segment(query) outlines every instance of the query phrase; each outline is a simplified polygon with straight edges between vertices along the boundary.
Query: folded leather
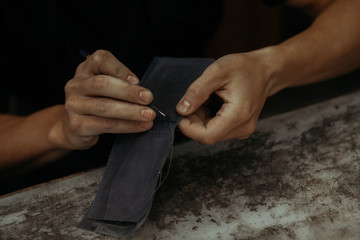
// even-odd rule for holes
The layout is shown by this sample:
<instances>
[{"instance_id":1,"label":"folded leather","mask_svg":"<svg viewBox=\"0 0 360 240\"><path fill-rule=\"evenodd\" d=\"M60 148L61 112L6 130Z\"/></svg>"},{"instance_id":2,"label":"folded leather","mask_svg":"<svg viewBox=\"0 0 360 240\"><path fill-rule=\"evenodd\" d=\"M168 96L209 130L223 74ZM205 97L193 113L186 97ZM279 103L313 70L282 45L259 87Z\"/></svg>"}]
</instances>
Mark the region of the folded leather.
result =
<instances>
[{"instance_id":1,"label":"folded leather","mask_svg":"<svg viewBox=\"0 0 360 240\"><path fill-rule=\"evenodd\" d=\"M159 177L173 142L176 125L182 118L176 111L176 106L192 82L200 76L207 66L212 63L214 59L190 58L154 58L141 81L141 85L151 90L154 96L153 103L167 116L157 115L152 129L144 133L122 134L117 136L111 151L104 175L98 193L88 211L85 215L79 227L112 236L126 238L130 237L144 222L150 211L154 195L159 181Z\"/></svg>"}]
</instances>

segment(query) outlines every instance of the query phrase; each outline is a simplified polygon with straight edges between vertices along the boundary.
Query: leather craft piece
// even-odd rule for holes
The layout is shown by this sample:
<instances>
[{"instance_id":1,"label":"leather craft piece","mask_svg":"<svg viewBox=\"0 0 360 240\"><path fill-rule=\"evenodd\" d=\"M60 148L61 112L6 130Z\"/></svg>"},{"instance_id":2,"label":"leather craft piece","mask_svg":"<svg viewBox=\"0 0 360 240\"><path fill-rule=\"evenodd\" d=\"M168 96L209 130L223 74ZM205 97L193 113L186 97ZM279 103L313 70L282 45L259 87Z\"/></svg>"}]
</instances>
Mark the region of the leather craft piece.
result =
<instances>
[{"instance_id":1,"label":"leather craft piece","mask_svg":"<svg viewBox=\"0 0 360 240\"><path fill-rule=\"evenodd\" d=\"M150 211L154 195L161 179L161 172L172 146L176 126L182 118L176 111L176 106L192 82L200 76L207 66L212 63L214 59L192 58L154 58L143 77L140 84L151 90L154 96L153 104L166 116L158 113L152 129L144 133L119 134L115 139L98 193L88 211L78 227L116 237L128 238L132 236L145 221Z\"/></svg>"}]
</instances>

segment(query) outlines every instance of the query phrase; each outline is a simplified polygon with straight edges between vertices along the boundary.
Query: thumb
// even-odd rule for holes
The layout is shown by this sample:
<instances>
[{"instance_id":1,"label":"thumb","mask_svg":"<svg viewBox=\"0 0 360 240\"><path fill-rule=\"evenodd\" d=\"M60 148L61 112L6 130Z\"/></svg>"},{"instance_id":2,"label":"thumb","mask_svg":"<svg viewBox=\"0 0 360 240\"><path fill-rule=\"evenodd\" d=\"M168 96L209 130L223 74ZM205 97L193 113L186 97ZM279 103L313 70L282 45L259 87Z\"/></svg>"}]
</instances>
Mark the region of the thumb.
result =
<instances>
[{"instance_id":1,"label":"thumb","mask_svg":"<svg viewBox=\"0 0 360 240\"><path fill-rule=\"evenodd\" d=\"M206 102L211 94L217 90L222 87L221 82L216 78L212 75L208 73L207 69L197 80L190 85L183 97L179 102L176 108L178 113L182 115L188 115L196 111L202 104Z\"/></svg>"}]
</instances>

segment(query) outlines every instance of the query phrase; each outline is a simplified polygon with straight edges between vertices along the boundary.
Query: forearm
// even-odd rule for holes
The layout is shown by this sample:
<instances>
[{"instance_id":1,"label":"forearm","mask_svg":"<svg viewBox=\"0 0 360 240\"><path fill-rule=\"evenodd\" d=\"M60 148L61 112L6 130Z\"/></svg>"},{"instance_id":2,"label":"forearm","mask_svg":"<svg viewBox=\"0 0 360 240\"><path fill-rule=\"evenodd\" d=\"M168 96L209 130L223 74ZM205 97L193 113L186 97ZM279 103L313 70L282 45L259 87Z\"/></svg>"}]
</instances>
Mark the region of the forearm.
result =
<instances>
[{"instance_id":1,"label":"forearm","mask_svg":"<svg viewBox=\"0 0 360 240\"><path fill-rule=\"evenodd\" d=\"M0 167L9 166L31 160L33 164L39 164L53 160L62 156L70 151L64 148L55 141L52 141L50 134L55 128L64 113L64 109L62 105L58 105L35 113L26 117L22 117L10 115L0 115Z\"/></svg>"},{"instance_id":2,"label":"forearm","mask_svg":"<svg viewBox=\"0 0 360 240\"><path fill-rule=\"evenodd\" d=\"M274 76L272 79L272 86L269 96L284 88L312 83L335 77L360 67L360 1L356 0L337 0L332 3L322 12L308 29L277 46L271 47L272 56L272 60L274 64Z\"/></svg>"}]
</instances>

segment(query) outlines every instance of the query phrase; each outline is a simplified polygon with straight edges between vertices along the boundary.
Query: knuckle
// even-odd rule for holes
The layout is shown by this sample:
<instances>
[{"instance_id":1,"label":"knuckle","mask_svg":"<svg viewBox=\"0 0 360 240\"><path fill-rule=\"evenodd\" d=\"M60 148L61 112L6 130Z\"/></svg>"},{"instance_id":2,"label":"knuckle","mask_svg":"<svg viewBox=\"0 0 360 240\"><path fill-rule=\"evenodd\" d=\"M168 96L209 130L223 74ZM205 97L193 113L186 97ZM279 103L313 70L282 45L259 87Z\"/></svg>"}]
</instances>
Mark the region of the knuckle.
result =
<instances>
[{"instance_id":1,"label":"knuckle","mask_svg":"<svg viewBox=\"0 0 360 240\"><path fill-rule=\"evenodd\" d=\"M84 71L86 63L86 61L85 61L81 63L80 63L76 69L75 74L76 76L80 74Z\"/></svg>"},{"instance_id":2,"label":"knuckle","mask_svg":"<svg viewBox=\"0 0 360 240\"><path fill-rule=\"evenodd\" d=\"M77 105L75 100L72 98L68 98L65 102L64 106L66 111L74 111L72 110L76 109L76 105Z\"/></svg>"},{"instance_id":3,"label":"knuckle","mask_svg":"<svg viewBox=\"0 0 360 240\"><path fill-rule=\"evenodd\" d=\"M98 76L95 76L91 82L90 86L91 86L92 89L97 90L102 90L108 87L109 83L109 79L105 76L101 75L96 75Z\"/></svg>"},{"instance_id":4,"label":"knuckle","mask_svg":"<svg viewBox=\"0 0 360 240\"><path fill-rule=\"evenodd\" d=\"M134 122L129 120L125 120L124 123L125 129L127 129L127 131L131 131L129 132L137 130L137 128L138 128L140 127L136 124L134 124Z\"/></svg>"},{"instance_id":5,"label":"knuckle","mask_svg":"<svg viewBox=\"0 0 360 240\"><path fill-rule=\"evenodd\" d=\"M204 72L207 77L212 79L217 78L215 79L219 79L223 78L228 74L225 68L224 69L224 64L220 63L219 61L215 61L214 63L210 65L208 69Z\"/></svg>"},{"instance_id":6,"label":"knuckle","mask_svg":"<svg viewBox=\"0 0 360 240\"><path fill-rule=\"evenodd\" d=\"M85 150L88 149L92 146L98 141L99 137L97 136L84 136L81 138L83 146L84 147L80 148Z\"/></svg>"},{"instance_id":7,"label":"knuckle","mask_svg":"<svg viewBox=\"0 0 360 240\"><path fill-rule=\"evenodd\" d=\"M115 75L117 76L121 76L125 78L126 76L130 74L130 72L126 67L121 64L115 64L114 66L114 70L113 70Z\"/></svg>"},{"instance_id":8,"label":"knuckle","mask_svg":"<svg viewBox=\"0 0 360 240\"><path fill-rule=\"evenodd\" d=\"M111 109L111 105L105 101L100 100L96 100L94 104L95 111L98 113L105 113L110 111Z\"/></svg>"},{"instance_id":9,"label":"knuckle","mask_svg":"<svg viewBox=\"0 0 360 240\"><path fill-rule=\"evenodd\" d=\"M74 80L69 80L66 84L64 88L65 93L68 94L74 92L74 91L76 88L76 84Z\"/></svg>"},{"instance_id":10,"label":"knuckle","mask_svg":"<svg viewBox=\"0 0 360 240\"><path fill-rule=\"evenodd\" d=\"M135 109L131 108L132 107L128 107L124 109L123 109L122 113L127 117L131 117L135 115Z\"/></svg>"},{"instance_id":11,"label":"knuckle","mask_svg":"<svg viewBox=\"0 0 360 240\"><path fill-rule=\"evenodd\" d=\"M220 63L216 61L212 64L211 63L211 67L209 69L213 75L215 73L220 73L224 70L223 69Z\"/></svg>"},{"instance_id":12,"label":"knuckle","mask_svg":"<svg viewBox=\"0 0 360 240\"><path fill-rule=\"evenodd\" d=\"M135 93L134 89L131 85L126 83L121 89L122 96L127 97L133 97L134 93ZM134 98L133 100L135 100Z\"/></svg>"},{"instance_id":13,"label":"knuckle","mask_svg":"<svg viewBox=\"0 0 360 240\"><path fill-rule=\"evenodd\" d=\"M84 79L90 76L86 66L87 62L85 61L81 63L77 68L75 74L73 78L73 80L77 80L76 81Z\"/></svg>"},{"instance_id":14,"label":"knuckle","mask_svg":"<svg viewBox=\"0 0 360 240\"><path fill-rule=\"evenodd\" d=\"M114 71L115 75L118 75L123 72L123 70L122 66L118 65L115 65L114 67Z\"/></svg>"},{"instance_id":15,"label":"knuckle","mask_svg":"<svg viewBox=\"0 0 360 240\"><path fill-rule=\"evenodd\" d=\"M97 50L91 55L92 62L93 60L96 63L101 63L110 56L111 53L109 51L101 49Z\"/></svg>"},{"instance_id":16,"label":"knuckle","mask_svg":"<svg viewBox=\"0 0 360 240\"><path fill-rule=\"evenodd\" d=\"M82 135L83 133L84 128L84 124L82 119L78 117L72 117L69 122L69 127L70 131L78 135Z\"/></svg>"},{"instance_id":17,"label":"knuckle","mask_svg":"<svg viewBox=\"0 0 360 240\"><path fill-rule=\"evenodd\" d=\"M103 120L102 123L104 129L107 130L111 130L117 126L118 121L115 119L109 118L107 118Z\"/></svg>"}]
</instances>

